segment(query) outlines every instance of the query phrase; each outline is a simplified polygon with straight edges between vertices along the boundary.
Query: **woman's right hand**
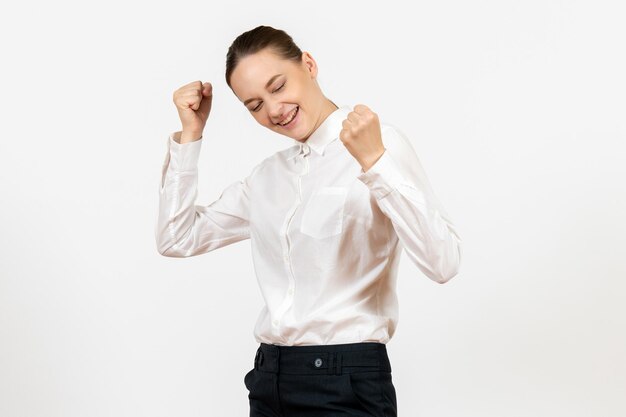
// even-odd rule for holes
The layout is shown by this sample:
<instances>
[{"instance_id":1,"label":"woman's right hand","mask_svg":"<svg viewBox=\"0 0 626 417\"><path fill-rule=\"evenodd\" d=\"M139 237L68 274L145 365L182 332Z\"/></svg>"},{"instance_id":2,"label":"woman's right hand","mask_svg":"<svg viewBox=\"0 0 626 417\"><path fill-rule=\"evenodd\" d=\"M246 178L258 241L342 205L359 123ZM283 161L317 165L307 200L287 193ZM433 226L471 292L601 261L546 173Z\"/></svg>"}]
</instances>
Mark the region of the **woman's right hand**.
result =
<instances>
[{"instance_id":1,"label":"woman's right hand","mask_svg":"<svg viewBox=\"0 0 626 417\"><path fill-rule=\"evenodd\" d=\"M181 143L185 137L192 137L199 139L205 127L210 112L212 101L212 85L208 82L194 81L183 86L176 90L173 95L173 100L175 104L182 124L183 136L181 136Z\"/></svg>"}]
</instances>

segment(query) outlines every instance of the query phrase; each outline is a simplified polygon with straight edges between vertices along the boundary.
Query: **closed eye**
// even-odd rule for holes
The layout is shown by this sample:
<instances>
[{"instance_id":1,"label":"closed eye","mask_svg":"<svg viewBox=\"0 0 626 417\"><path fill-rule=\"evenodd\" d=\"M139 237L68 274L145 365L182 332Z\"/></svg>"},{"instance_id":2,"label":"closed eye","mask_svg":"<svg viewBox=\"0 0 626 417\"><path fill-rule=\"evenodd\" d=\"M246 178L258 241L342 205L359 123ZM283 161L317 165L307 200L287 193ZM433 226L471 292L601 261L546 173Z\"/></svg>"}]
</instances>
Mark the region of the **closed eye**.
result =
<instances>
[{"instance_id":1,"label":"closed eye","mask_svg":"<svg viewBox=\"0 0 626 417\"><path fill-rule=\"evenodd\" d=\"M286 82L279 87L275 90L272 92L274 93L280 90L285 86ZM260 103L252 110L255 112L256 112L260 109L261 105L261 103Z\"/></svg>"}]
</instances>

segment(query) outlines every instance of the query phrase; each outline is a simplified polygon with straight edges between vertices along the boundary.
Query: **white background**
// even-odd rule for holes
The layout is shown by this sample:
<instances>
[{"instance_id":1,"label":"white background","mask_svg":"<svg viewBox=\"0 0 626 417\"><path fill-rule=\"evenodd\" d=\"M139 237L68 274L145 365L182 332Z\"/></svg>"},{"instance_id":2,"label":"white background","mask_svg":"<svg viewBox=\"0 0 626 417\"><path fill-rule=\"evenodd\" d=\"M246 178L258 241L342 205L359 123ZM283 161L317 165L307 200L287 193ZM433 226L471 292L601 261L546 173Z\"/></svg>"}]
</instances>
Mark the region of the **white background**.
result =
<instances>
[{"instance_id":1,"label":"white background","mask_svg":"<svg viewBox=\"0 0 626 417\"><path fill-rule=\"evenodd\" d=\"M619 1L491 1L417 2L216 2L37 2L3 5L0 14L2 47L0 173L0 415L4 417L248 416L248 399L242 376L252 367L256 345L251 330L262 307L247 240L195 258L171 259L157 254L154 238L160 174L169 133L181 128L172 100L173 90L194 80L213 82L214 100L201 155L198 205L211 203L226 185L246 174L260 159L292 143L257 124L224 83L226 49L237 35L262 23L285 30L318 61L321 88L336 104L365 104L408 134L436 191L462 236L463 256L460 274L442 286L428 279L403 254L398 285L400 324L388 346L400 416L447 417L616 417L626 415L626 263L626 153L625 10Z\"/></svg>"}]
</instances>

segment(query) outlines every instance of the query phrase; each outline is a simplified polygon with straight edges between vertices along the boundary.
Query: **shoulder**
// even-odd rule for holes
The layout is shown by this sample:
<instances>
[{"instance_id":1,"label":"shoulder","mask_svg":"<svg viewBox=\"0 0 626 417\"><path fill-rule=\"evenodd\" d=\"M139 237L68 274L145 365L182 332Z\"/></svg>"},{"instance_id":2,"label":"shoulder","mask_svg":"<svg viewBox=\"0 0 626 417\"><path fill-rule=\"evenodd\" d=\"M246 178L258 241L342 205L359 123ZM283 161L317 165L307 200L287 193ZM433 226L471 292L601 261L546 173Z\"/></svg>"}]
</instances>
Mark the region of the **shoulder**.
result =
<instances>
[{"instance_id":1,"label":"shoulder","mask_svg":"<svg viewBox=\"0 0 626 417\"><path fill-rule=\"evenodd\" d=\"M395 148L413 147L410 140L408 135L401 129L397 126L393 124L386 122L380 122L381 132L381 136L385 147L389 146Z\"/></svg>"}]
</instances>

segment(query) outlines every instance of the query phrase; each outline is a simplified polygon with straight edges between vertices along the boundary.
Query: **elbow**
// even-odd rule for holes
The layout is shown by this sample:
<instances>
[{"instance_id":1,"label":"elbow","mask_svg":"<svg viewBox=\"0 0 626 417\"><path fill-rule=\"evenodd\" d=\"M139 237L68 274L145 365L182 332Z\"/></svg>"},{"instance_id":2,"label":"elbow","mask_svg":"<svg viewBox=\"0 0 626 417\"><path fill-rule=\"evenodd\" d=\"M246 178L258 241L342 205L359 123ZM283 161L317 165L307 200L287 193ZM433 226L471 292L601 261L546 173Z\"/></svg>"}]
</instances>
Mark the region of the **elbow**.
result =
<instances>
[{"instance_id":1,"label":"elbow","mask_svg":"<svg viewBox=\"0 0 626 417\"><path fill-rule=\"evenodd\" d=\"M440 284L445 284L458 274L459 267L458 263L453 265L440 265L437 267L432 266L429 268L421 268L425 275L433 281Z\"/></svg>"},{"instance_id":2,"label":"elbow","mask_svg":"<svg viewBox=\"0 0 626 417\"><path fill-rule=\"evenodd\" d=\"M186 254L179 249L178 250L178 245L172 243L172 239L170 239L163 233L157 233L155 237L155 244L157 252L162 256L170 258L181 258L186 257Z\"/></svg>"},{"instance_id":3,"label":"elbow","mask_svg":"<svg viewBox=\"0 0 626 417\"><path fill-rule=\"evenodd\" d=\"M458 274L458 270L456 270L451 272L438 274L434 279L437 283L441 284L445 284Z\"/></svg>"},{"instance_id":4,"label":"elbow","mask_svg":"<svg viewBox=\"0 0 626 417\"><path fill-rule=\"evenodd\" d=\"M161 256L170 258L175 257L180 257L180 256L173 252L169 251L169 249L163 249L165 250L160 249L157 249L158 252Z\"/></svg>"},{"instance_id":5,"label":"elbow","mask_svg":"<svg viewBox=\"0 0 626 417\"><path fill-rule=\"evenodd\" d=\"M161 242L156 241L156 248L158 253L162 256L171 258L174 257L181 257L180 254L179 254L172 250L172 247L170 246L163 245L162 242Z\"/></svg>"},{"instance_id":6,"label":"elbow","mask_svg":"<svg viewBox=\"0 0 626 417\"><path fill-rule=\"evenodd\" d=\"M433 278L436 282L440 284L444 284L451 280L454 277L458 275L460 269L461 261L461 250L460 241L457 241L453 252L455 256L449 258L445 265L439 268L436 274L434 274Z\"/></svg>"},{"instance_id":7,"label":"elbow","mask_svg":"<svg viewBox=\"0 0 626 417\"><path fill-rule=\"evenodd\" d=\"M452 252L448 251L430 252L420 257L413 252L407 251L410 257L418 267L428 278L437 283L443 284L449 281L458 274L460 267L461 254L460 245L456 244Z\"/></svg>"}]
</instances>

